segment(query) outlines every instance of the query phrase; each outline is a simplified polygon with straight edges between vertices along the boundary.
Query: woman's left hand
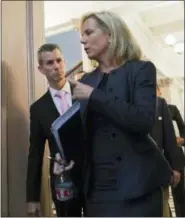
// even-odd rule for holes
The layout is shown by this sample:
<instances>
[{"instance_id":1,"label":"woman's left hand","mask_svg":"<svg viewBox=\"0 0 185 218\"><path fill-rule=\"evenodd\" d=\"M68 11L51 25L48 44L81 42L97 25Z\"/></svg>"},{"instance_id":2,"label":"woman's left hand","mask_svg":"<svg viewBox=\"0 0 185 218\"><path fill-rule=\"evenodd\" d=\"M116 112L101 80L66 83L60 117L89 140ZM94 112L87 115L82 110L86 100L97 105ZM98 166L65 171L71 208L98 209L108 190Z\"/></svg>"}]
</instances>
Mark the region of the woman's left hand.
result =
<instances>
[{"instance_id":1,"label":"woman's left hand","mask_svg":"<svg viewBox=\"0 0 185 218\"><path fill-rule=\"evenodd\" d=\"M73 100L74 99L81 100L85 100L89 98L91 94L94 89L94 88L91 87L91 86L83 84L83 83L76 81L73 79L68 79L69 82L72 87Z\"/></svg>"}]
</instances>

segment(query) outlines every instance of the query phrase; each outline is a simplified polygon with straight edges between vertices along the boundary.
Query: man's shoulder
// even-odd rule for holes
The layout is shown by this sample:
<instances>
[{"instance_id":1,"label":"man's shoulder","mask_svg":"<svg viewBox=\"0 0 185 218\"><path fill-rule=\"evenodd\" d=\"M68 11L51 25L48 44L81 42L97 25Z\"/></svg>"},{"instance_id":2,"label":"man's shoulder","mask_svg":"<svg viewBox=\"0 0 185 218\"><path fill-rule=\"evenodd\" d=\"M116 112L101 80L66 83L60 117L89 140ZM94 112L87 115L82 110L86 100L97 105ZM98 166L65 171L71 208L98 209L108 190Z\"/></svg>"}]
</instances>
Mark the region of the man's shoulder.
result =
<instances>
[{"instance_id":1,"label":"man's shoulder","mask_svg":"<svg viewBox=\"0 0 185 218\"><path fill-rule=\"evenodd\" d=\"M159 104L163 104L166 100L162 97L157 96L157 101Z\"/></svg>"},{"instance_id":2,"label":"man's shoulder","mask_svg":"<svg viewBox=\"0 0 185 218\"><path fill-rule=\"evenodd\" d=\"M49 93L49 91L48 91L45 93L39 98L30 105L30 110L34 110L39 108L42 107L46 100L46 98Z\"/></svg>"},{"instance_id":3,"label":"man's shoulder","mask_svg":"<svg viewBox=\"0 0 185 218\"><path fill-rule=\"evenodd\" d=\"M161 97L158 96L157 98L159 102L163 103L164 104L168 105L168 104L165 98L160 96Z\"/></svg>"},{"instance_id":4,"label":"man's shoulder","mask_svg":"<svg viewBox=\"0 0 185 218\"><path fill-rule=\"evenodd\" d=\"M177 108L176 105L168 104L168 107L171 109L176 109Z\"/></svg>"},{"instance_id":5,"label":"man's shoulder","mask_svg":"<svg viewBox=\"0 0 185 218\"><path fill-rule=\"evenodd\" d=\"M176 105L168 104L168 107L172 115L173 116L175 116L178 112L179 114L179 110Z\"/></svg>"},{"instance_id":6,"label":"man's shoulder","mask_svg":"<svg viewBox=\"0 0 185 218\"><path fill-rule=\"evenodd\" d=\"M160 109L165 111L166 109L167 107L168 109L168 105L166 99L162 97L157 97L157 102L158 108L162 108Z\"/></svg>"}]
</instances>

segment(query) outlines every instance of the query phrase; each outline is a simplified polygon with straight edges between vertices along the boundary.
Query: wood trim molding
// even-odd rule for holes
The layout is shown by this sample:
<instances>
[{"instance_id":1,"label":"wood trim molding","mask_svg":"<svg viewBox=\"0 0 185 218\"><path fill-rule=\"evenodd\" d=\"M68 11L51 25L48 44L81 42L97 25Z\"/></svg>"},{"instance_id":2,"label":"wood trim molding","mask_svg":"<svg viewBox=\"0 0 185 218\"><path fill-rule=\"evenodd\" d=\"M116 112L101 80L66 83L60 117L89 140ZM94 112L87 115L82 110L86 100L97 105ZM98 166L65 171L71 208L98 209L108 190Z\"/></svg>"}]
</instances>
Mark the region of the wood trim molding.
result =
<instances>
[{"instance_id":1,"label":"wood trim molding","mask_svg":"<svg viewBox=\"0 0 185 218\"><path fill-rule=\"evenodd\" d=\"M7 172L8 168L8 164L7 157L8 157L7 152L7 110L7 99L6 92L7 82L6 84L7 78L6 79L7 72L7 68L4 62L0 63L2 64L1 69L2 69L1 76L1 85L2 83L1 92L1 136L1 179L2 177L1 184L1 216L4 217L8 217L8 176Z\"/></svg>"},{"instance_id":2,"label":"wood trim molding","mask_svg":"<svg viewBox=\"0 0 185 218\"><path fill-rule=\"evenodd\" d=\"M2 131L3 136L2 161L2 171L3 175L2 179L3 191L2 202L3 216L24 217L27 215L26 198L26 189L27 157L29 146L29 110L30 104L46 91L46 86L44 77L37 71L36 52L38 48L44 41L44 7L42 1L2 1L1 7L2 19L2 60L3 66L1 75L3 75L2 79L3 113L1 118L3 122Z\"/></svg>"},{"instance_id":3,"label":"wood trim molding","mask_svg":"<svg viewBox=\"0 0 185 218\"><path fill-rule=\"evenodd\" d=\"M32 8L33 13L32 14L33 33L33 48L32 46L33 52L33 62L34 68L32 73L34 74L34 86L35 90L34 97L33 101L34 101L41 97L43 94L47 89L47 82L45 78L38 70L37 51L40 46L44 43L45 43L45 37L44 20L45 16L44 11L44 1L32 1L32 5L33 9Z\"/></svg>"},{"instance_id":4,"label":"wood trim molding","mask_svg":"<svg viewBox=\"0 0 185 218\"><path fill-rule=\"evenodd\" d=\"M33 27L33 1L26 1L26 26L29 28L26 28L26 34L27 52L27 71L28 89L28 101L29 105L34 101L35 97L35 85L34 81L35 81L34 67L34 53L33 49L34 49Z\"/></svg>"}]
</instances>

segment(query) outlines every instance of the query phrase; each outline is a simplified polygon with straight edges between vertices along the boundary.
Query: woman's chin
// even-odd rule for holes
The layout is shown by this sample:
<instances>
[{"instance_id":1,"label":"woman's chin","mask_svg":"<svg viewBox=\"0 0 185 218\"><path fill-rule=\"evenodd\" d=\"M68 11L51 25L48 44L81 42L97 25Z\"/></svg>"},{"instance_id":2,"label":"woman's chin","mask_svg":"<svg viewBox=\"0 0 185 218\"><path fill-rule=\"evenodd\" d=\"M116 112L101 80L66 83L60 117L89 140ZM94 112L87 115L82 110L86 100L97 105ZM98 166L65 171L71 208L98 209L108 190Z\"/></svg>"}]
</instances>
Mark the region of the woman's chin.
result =
<instances>
[{"instance_id":1,"label":"woman's chin","mask_svg":"<svg viewBox=\"0 0 185 218\"><path fill-rule=\"evenodd\" d=\"M94 59L96 57L92 54L89 54L87 55L89 59Z\"/></svg>"}]
</instances>

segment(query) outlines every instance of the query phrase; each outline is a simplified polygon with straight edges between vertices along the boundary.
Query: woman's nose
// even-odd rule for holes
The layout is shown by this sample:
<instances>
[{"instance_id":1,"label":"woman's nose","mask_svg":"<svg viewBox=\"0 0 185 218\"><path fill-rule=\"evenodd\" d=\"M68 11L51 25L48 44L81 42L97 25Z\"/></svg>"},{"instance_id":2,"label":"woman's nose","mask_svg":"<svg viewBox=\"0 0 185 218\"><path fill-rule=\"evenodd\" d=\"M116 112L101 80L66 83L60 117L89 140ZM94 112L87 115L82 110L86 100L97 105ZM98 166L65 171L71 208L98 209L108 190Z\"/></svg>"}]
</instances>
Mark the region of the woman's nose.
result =
<instances>
[{"instance_id":1,"label":"woman's nose","mask_svg":"<svg viewBox=\"0 0 185 218\"><path fill-rule=\"evenodd\" d=\"M85 44L86 42L85 38L82 36L81 35L80 42L81 44Z\"/></svg>"}]
</instances>

